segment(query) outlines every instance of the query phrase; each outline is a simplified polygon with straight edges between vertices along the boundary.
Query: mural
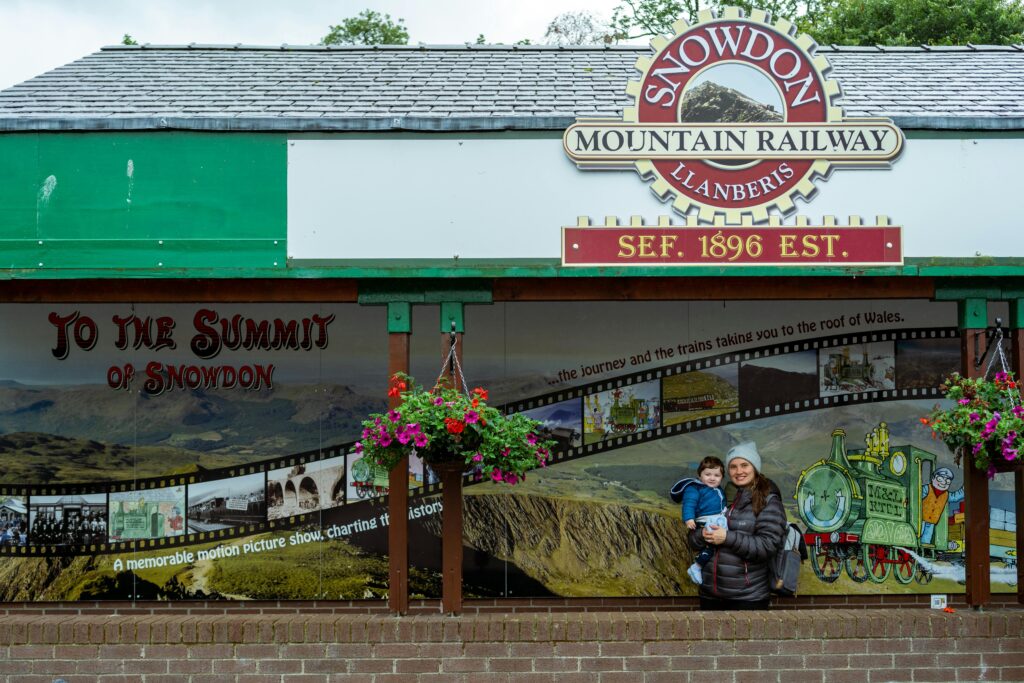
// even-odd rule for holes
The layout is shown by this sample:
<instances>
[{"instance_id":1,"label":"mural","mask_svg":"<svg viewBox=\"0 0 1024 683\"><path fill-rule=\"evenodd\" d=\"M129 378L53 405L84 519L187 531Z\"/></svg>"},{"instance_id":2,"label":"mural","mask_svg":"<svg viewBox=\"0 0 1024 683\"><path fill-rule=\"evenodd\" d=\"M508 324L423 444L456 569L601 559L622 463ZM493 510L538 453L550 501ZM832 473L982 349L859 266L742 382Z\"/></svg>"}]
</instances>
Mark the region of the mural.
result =
<instances>
[{"instance_id":1,"label":"mural","mask_svg":"<svg viewBox=\"0 0 1024 683\"><path fill-rule=\"evenodd\" d=\"M962 592L964 551L962 472L918 420L941 398L937 383L960 363L957 330L933 324L956 317L945 305L886 301L898 314L836 312L834 302L740 304L689 304L681 317L675 304L586 305L512 304L482 308L476 347L468 344L464 364L474 384L488 385L509 412L527 412L559 443L553 463L514 489L467 478L465 493L465 594L472 597L694 595L685 571L691 560L677 506L668 499L668 488L707 455L721 455L741 440L757 441L768 475L781 487L790 520L799 524L813 553L801 584L802 593ZM387 357L359 328L383 324L368 307L203 306L178 305L155 311L102 306L55 311L41 305L3 306L5 316L14 322L0 388L0 600L149 599L381 599L387 595L387 472L350 452L364 414L382 409ZM440 595L440 508L436 479L414 455L409 466L411 594L428 598ZM992 568L995 591L1015 588L1014 501L998 478L993 488ZM413 372L428 377L437 364L436 344L413 347ZM622 321L622 335L600 338L609 315ZM553 327L539 337L520 317Z\"/></svg>"}]
</instances>

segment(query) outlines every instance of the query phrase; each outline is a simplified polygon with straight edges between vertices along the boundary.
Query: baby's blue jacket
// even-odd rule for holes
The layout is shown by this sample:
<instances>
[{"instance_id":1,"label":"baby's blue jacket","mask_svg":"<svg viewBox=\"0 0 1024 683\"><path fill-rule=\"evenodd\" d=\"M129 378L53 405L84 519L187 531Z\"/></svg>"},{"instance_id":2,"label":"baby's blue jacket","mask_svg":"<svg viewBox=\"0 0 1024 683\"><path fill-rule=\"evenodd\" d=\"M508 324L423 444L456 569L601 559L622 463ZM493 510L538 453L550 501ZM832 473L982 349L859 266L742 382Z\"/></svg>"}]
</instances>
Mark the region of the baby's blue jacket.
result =
<instances>
[{"instance_id":1,"label":"baby's blue jacket","mask_svg":"<svg viewBox=\"0 0 1024 683\"><path fill-rule=\"evenodd\" d=\"M673 500L682 502L681 511L683 521L705 516L721 514L725 508L725 500L724 493L720 487L713 488L694 478L686 478L677 482L670 491L670 495Z\"/></svg>"}]
</instances>

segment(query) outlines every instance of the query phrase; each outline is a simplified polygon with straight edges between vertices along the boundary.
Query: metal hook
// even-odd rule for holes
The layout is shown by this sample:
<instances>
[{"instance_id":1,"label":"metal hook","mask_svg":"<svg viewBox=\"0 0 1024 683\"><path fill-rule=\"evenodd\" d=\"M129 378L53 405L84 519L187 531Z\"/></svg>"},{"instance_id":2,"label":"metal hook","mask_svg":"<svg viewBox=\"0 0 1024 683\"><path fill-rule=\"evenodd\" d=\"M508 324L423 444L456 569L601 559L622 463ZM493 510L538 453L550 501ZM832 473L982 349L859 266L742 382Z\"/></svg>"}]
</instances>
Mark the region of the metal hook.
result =
<instances>
[{"instance_id":1,"label":"metal hook","mask_svg":"<svg viewBox=\"0 0 1024 683\"><path fill-rule=\"evenodd\" d=\"M974 339L975 361L974 363L975 369L979 369L992 349L1001 345L1003 337L1002 326L1002 319L998 317L995 320L995 326L986 328L985 335L986 345L983 353L979 354L979 335L975 335Z\"/></svg>"}]
</instances>

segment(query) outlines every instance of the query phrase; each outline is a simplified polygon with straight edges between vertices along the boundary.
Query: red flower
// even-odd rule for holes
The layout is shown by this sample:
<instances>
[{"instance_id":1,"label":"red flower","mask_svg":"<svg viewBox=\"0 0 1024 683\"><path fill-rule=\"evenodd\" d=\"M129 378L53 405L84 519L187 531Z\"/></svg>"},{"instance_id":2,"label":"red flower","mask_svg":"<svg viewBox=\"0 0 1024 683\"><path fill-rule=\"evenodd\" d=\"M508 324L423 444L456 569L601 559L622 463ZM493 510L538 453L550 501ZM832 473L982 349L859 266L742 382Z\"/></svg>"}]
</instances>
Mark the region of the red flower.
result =
<instances>
[{"instance_id":1,"label":"red flower","mask_svg":"<svg viewBox=\"0 0 1024 683\"><path fill-rule=\"evenodd\" d=\"M407 384L396 376L393 376L391 383L391 387L388 392L388 397L397 397L407 388Z\"/></svg>"},{"instance_id":2,"label":"red flower","mask_svg":"<svg viewBox=\"0 0 1024 683\"><path fill-rule=\"evenodd\" d=\"M477 396L482 400L486 401L488 398L488 391L481 387L478 387L473 389L472 393Z\"/></svg>"},{"instance_id":3,"label":"red flower","mask_svg":"<svg viewBox=\"0 0 1024 683\"><path fill-rule=\"evenodd\" d=\"M461 434L464 430L466 425L463 421L452 418L445 418L445 423L447 431L452 434Z\"/></svg>"},{"instance_id":4,"label":"red flower","mask_svg":"<svg viewBox=\"0 0 1024 683\"><path fill-rule=\"evenodd\" d=\"M479 400L475 397L471 402L471 407L476 408L479 406Z\"/></svg>"}]
</instances>

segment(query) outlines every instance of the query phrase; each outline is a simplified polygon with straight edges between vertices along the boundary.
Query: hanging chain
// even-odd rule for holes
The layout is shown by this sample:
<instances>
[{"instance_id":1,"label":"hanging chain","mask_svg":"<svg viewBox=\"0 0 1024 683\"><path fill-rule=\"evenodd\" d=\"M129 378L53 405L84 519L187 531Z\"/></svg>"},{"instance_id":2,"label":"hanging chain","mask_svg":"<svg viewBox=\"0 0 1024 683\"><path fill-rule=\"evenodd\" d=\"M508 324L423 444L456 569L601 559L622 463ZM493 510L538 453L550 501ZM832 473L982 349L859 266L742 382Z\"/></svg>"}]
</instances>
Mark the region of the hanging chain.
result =
<instances>
[{"instance_id":1,"label":"hanging chain","mask_svg":"<svg viewBox=\"0 0 1024 683\"><path fill-rule=\"evenodd\" d=\"M459 362L457 352L456 354L457 342L456 334L453 330L450 334L451 342L449 352L443 363L437 379L437 384L439 384L444 376L447 368L452 376L453 383L453 388L458 389L458 380L461 380L463 393L468 396L469 392L465 379L464 373Z\"/></svg>"},{"instance_id":2,"label":"hanging chain","mask_svg":"<svg viewBox=\"0 0 1024 683\"><path fill-rule=\"evenodd\" d=\"M1002 373L1010 373L1009 364L1004 353L1003 346L1004 336L1001 328L997 328L995 334L995 353L991 354L984 376L987 380L997 356L1000 362ZM1014 398L1014 392L1010 389L1007 393L1011 407L1017 404Z\"/></svg>"}]
</instances>

